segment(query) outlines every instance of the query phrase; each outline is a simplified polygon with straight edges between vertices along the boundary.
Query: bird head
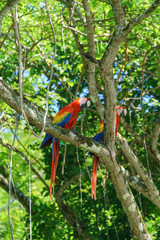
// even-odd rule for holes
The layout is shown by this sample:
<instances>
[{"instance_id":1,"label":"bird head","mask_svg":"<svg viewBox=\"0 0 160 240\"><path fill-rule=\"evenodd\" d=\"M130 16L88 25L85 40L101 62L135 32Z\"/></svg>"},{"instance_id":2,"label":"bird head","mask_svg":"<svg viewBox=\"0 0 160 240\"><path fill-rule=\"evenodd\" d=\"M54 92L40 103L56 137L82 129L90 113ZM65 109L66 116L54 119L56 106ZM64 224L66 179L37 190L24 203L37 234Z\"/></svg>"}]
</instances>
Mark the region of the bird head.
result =
<instances>
[{"instance_id":1,"label":"bird head","mask_svg":"<svg viewBox=\"0 0 160 240\"><path fill-rule=\"evenodd\" d=\"M119 107L116 107L116 111L118 116L120 117L128 115L127 114L127 112L126 107L121 106L117 106Z\"/></svg>"},{"instance_id":2,"label":"bird head","mask_svg":"<svg viewBox=\"0 0 160 240\"><path fill-rule=\"evenodd\" d=\"M82 97L83 98L79 98L79 103L81 108L86 108L90 106L91 102L92 101L88 98Z\"/></svg>"}]
</instances>

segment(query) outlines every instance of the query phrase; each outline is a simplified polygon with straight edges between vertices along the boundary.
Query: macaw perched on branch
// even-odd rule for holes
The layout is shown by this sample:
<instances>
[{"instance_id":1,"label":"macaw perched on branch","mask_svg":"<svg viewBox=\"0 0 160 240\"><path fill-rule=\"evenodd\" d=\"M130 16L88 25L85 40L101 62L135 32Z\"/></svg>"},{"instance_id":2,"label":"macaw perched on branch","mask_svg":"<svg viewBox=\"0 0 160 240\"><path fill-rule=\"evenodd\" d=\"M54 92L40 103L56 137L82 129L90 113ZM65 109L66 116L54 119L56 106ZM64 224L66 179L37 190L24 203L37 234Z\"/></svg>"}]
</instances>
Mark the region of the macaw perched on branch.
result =
<instances>
[{"instance_id":1,"label":"macaw perched on branch","mask_svg":"<svg viewBox=\"0 0 160 240\"><path fill-rule=\"evenodd\" d=\"M99 159L97 155L94 155L93 167L92 169L91 186L91 192L92 198L96 199L96 189L97 175L97 171ZM126 116L127 112L126 108L121 106L118 106L116 109L116 119L115 134L116 137L118 129L118 123L119 125L122 116ZM95 136L93 139L94 140L97 142L102 143L103 143L104 140L103 139L104 122L104 119L103 119L99 126L99 127Z\"/></svg>"},{"instance_id":2,"label":"macaw perched on branch","mask_svg":"<svg viewBox=\"0 0 160 240\"><path fill-rule=\"evenodd\" d=\"M78 114L82 108L86 108L90 106L91 100L88 98L83 97L81 98L75 99L72 103L67 106L63 107L56 115L52 123L57 125L61 127L69 130L75 126L77 120ZM52 165L51 172L50 191L50 197L51 199L52 187L53 185L53 196L54 194L54 187L56 174L57 164L58 166L59 150L59 139L57 139L46 133L45 137L40 147L42 149L46 147L52 143Z\"/></svg>"}]
</instances>

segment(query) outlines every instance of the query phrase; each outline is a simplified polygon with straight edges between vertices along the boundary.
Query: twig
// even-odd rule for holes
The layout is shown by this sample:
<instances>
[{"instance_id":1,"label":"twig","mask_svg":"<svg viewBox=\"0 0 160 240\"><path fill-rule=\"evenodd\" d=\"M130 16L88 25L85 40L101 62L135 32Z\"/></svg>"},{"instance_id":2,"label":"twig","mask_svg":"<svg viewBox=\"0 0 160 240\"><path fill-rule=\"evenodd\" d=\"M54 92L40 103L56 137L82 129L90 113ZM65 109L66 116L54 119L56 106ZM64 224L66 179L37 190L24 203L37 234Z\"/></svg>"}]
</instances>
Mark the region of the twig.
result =
<instances>
[{"instance_id":1,"label":"twig","mask_svg":"<svg viewBox=\"0 0 160 240\"><path fill-rule=\"evenodd\" d=\"M76 99L79 89L80 85L82 80L84 68L84 66L83 66L81 71L80 78L79 78L77 87L75 93L75 97Z\"/></svg>"},{"instance_id":2,"label":"twig","mask_svg":"<svg viewBox=\"0 0 160 240\"><path fill-rule=\"evenodd\" d=\"M149 162L148 151L146 141L146 131L145 127L146 123L146 117L143 107L143 97L144 89L144 85L145 77L144 79L145 71L145 66L146 60L148 55L151 50L150 48L146 53L143 59L142 66L142 78L141 89L140 98L140 102L142 113L143 123L142 121L143 136L144 146L146 155L147 165L149 172L150 177L152 177L151 174L150 166Z\"/></svg>"},{"instance_id":3,"label":"twig","mask_svg":"<svg viewBox=\"0 0 160 240\"><path fill-rule=\"evenodd\" d=\"M111 207L107 193L106 188L106 180L104 177L103 187L104 191L103 189L104 195L105 207L108 202L108 206L109 210ZM119 237L116 224L114 220L114 218L112 215L111 218L113 220L113 224L115 229L117 239L119 240ZM106 201L107 198L107 203ZM106 221L107 223L107 218ZM108 228L107 229L108 231Z\"/></svg>"},{"instance_id":4,"label":"twig","mask_svg":"<svg viewBox=\"0 0 160 240\"><path fill-rule=\"evenodd\" d=\"M4 6L0 12L0 39L1 37L1 27L2 21L5 16L10 9L12 7L20 2L22 0L14 0L10 1L7 1L6 5Z\"/></svg>"},{"instance_id":5,"label":"twig","mask_svg":"<svg viewBox=\"0 0 160 240\"><path fill-rule=\"evenodd\" d=\"M0 213L1 212L7 208L8 210L8 206L9 204L6 205L0 209ZM15 200L16 199L12 199L10 203L10 206Z\"/></svg>"},{"instance_id":6,"label":"twig","mask_svg":"<svg viewBox=\"0 0 160 240\"><path fill-rule=\"evenodd\" d=\"M65 147L63 160L62 167L62 174L64 174L64 168L66 157L67 147L67 143L65 143Z\"/></svg>"},{"instance_id":7,"label":"twig","mask_svg":"<svg viewBox=\"0 0 160 240\"><path fill-rule=\"evenodd\" d=\"M14 144L16 136L17 129L18 125L18 114L16 114L16 125L14 135L12 144L11 149L10 161L9 176L9 190L8 205L8 213L9 223L12 239L13 240L14 240L13 230L10 216L10 201L12 193L12 168L13 158L12 160L13 156L13 152Z\"/></svg>"},{"instance_id":8,"label":"twig","mask_svg":"<svg viewBox=\"0 0 160 240\"><path fill-rule=\"evenodd\" d=\"M87 164L86 157L86 153L84 149L83 151L85 163L85 167L86 167L89 178L91 179L91 178ZM82 119L81 122L81 135L83 135L83 125L86 111L86 108L83 113Z\"/></svg>"},{"instance_id":9,"label":"twig","mask_svg":"<svg viewBox=\"0 0 160 240\"><path fill-rule=\"evenodd\" d=\"M56 52L56 40L54 31L52 22L50 18L49 11L48 11L47 11L49 17L49 21L50 21L54 38L55 45L53 57L52 62L51 72L50 79L49 83L47 87L46 102L46 109L43 122L43 127L40 134L38 135L34 132L30 125L27 117L23 109L23 98L22 81L22 67L23 69L22 60L22 50L21 45L19 32L18 25L18 20L17 16L16 17L12 8L11 11L13 18L15 31L15 35L17 40L18 53L19 59L19 83L20 99L20 103L22 114L23 115L30 130L37 138L41 138L42 135L44 131L46 124L46 120L48 112L48 94L51 81L53 74L53 63L55 58ZM48 10L47 1L46 3L46 6L47 10ZM17 13L15 14L17 15Z\"/></svg>"},{"instance_id":10,"label":"twig","mask_svg":"<svg viewBox=\"0 0 160 240\"><path fill-rule=\"evenodd\" d=\"M80 198L81 202L81 209L82 207L82 193L81 180L82 176L80 166L79 160L78 147L76 146L77 160L80 171L80 181L79 179L80 185L80 194L81 200Z\"/></svg>"},{"instance_id":11,"label":"twig","mask_svg":"<svg viewBox=\"0 0 160 240\"><path fill-rule=\"evenodd\" d=\"M27 161L27 163L28 165L30 161L30 165L31 169L39 179L45 186L49 191L49 187L39 173L32 165L32 161L31 163L29 158L27 158L27 156L25 154L18 149L14 147L13 148L12 150L18 153L21 157L23 159ZM7 149L11 150L11 145L8 144L3 142L1 138L0 139L0 144L6 148ZM31 153L27 151L27 152L29 155L29 157L33 157L32 158L34 157L29 154ZM20 143L17 137L16 135L16 140ZM22 147L23 147L23 146L21 143Z\"/></svg>"},{"instance_id":12,"label":"twig","mask_svg":"<svg viewBox=\"0 0 160 240\"><path fill-rule=\"evenodd\" d=\"M30 198L29 205L30 219L30 240L32 240L32 209L31 194L32 194L31 189L31 167L30 154L29 157L29 200ZM30 144L29 146L29 154L30 152Z\"/></svg>"},{"instance_id":13,"label":"twig","mask_svg":"<svg viewBox=\"0 0 160 240\"><path fill-rule=\"evenodd\" d=\"M73 0L73 6L71 10L69 23L70 24L73 17L73 15L76 3L76 0ZM67 30L67 38L68 36L68 28ZM68 26L69 29L69 24Z\"/></svg>"},{"instance_id":14,"label":"twig","mask_svg":"<svg viewBox=\"0 0 160 240\"><path fill-rule=\"evenodd\" d=\"M9 29L6 35L0 45L0 49L1 48L7 38L9 33L13 27L13 24L12 24Z\"/></svg>"}]
</instances>

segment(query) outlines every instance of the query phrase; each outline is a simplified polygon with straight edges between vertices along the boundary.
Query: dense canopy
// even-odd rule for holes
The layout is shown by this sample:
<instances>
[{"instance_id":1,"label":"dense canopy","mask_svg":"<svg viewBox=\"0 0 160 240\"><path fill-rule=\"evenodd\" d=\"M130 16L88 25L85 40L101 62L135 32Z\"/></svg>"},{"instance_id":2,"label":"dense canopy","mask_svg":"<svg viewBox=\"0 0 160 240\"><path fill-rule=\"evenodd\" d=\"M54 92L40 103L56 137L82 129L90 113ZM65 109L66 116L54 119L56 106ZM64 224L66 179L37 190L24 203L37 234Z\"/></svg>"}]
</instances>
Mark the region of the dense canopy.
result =
<instances>
[{"instance_id":1,"label":"dense canopy","mask_svg":"<svg viewBox=\"0 0 160 240\"><path fill-rule=\"evenodd\" d=\"M160 61L160 0L78 0L58 0L54 1L48 0L41 1L31 0L0 1L0 136L0 213L1 217L0 232L0 239L87 239L108 239L112 240L119 239L123 240L136 239L160 239L160 197L159 193L160 169ZM69 131L52 124L52 119L61 108L71 103L74 99L81 97L89 97L92 105L79 113L77 122L74 131ZM54 197L49 203L49 190L52 152L52 148L39 149L44 136L45 132L60 139L60 153L57 171ZM93 157L89 152L96 154L100 160L98 169L96 201L91 198L91 177ZM127 110L127 116L121 120L116 138L115 136L116 106L125 106ZM101 120L104 119L104 144L97 143L93 140Z\"/></svg>"}]
</instances>

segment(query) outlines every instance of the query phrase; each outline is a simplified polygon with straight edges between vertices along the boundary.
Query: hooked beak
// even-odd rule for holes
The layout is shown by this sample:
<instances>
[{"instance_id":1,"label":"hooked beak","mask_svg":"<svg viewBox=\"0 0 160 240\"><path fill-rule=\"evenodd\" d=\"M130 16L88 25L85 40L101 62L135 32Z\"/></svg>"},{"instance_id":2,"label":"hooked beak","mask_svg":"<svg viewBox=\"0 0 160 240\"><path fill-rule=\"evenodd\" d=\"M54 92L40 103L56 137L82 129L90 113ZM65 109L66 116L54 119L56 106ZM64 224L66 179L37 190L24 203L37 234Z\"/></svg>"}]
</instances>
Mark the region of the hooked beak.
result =
<instances>
[{"instance_id":1,"label":"hooked beak","mask_svg":"<svg viewBox=\"0 0 160 240\"><path fill-rule=\"evenodd\" d=\"M126 116L127 114L127 110L126 109L122 109L124 110L120 113L120 117Z\"/></svg>"},{"instance_id":2,"label":"hooked beak","mask_svg":"<svg viewBox=\"0 0 160 240\"><path fill-rule=\"evenodd\" d=\"M81 108L87 108L87 102L83 104L82 103Z\"/></svg>"},{"instance_id":3,"label":"hooked beak","mask_svg":"<svg viewBox=\"0 0 160 240\"><path fill-rule=\"evenodd\" d=\"M83 104L82 103L81 108L86 108L90 106L90 101L89 100L87 101Z\"/></svg>"}]
</instances>

